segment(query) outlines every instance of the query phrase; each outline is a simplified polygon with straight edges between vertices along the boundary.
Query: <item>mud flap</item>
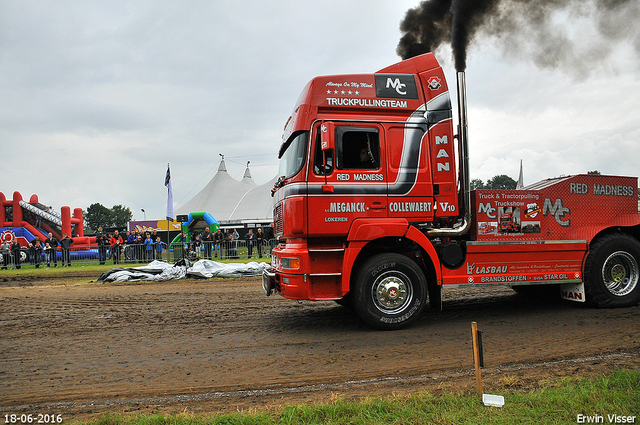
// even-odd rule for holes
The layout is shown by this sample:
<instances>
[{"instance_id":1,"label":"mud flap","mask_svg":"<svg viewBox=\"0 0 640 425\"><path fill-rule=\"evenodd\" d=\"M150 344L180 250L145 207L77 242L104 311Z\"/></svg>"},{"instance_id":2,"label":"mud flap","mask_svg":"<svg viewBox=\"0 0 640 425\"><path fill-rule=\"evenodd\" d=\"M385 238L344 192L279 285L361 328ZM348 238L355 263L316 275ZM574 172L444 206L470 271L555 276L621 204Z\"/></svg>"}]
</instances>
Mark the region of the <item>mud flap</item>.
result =
<instances>
[{"instance_id":1,"label":"mud flap","mask_svg":"<svg viewBox=\"0 0 640 425\"><path fill-rule=\"evenodd\" d=\"M439 312L442 311L442 299L441 295L442 291L442 287L434 283L429 283L428 285L429 307L431 310Z\"/></svg>"},{"instance_id":2,"label":"mud flap","mask_svg":"<svg viewBox=\"0 0 640 425\"><path fill-rule=\"evenodd\" d=\"M560 285L561 294L561 298L567 300L578 302L586 302L586 296L584 287L584 283L568 283Z\"/></svg>"}]
</instances>

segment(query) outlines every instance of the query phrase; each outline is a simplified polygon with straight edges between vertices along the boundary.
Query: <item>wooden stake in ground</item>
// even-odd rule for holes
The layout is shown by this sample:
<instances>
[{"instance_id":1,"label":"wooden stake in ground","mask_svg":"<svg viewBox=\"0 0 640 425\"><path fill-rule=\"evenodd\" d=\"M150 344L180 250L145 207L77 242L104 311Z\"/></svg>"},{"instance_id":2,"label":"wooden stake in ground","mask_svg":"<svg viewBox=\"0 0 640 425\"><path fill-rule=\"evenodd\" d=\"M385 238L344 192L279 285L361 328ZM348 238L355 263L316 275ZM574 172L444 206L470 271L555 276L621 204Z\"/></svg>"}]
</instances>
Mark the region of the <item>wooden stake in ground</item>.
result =
<instances>
[{"instance_id":1,"label":"wooden stake in ground","mask_svg":"<svg viewBox=\"0 0 640 425\"><path fill-rule=\"evenodd\" d=\"M477 323L473 321L471 325L472 329L472 333L474 356L474 360L476 380L477 390L478 396L482 397L483 392L481 374L481 362L479 342Z\"/></svg>"}]
</instances>

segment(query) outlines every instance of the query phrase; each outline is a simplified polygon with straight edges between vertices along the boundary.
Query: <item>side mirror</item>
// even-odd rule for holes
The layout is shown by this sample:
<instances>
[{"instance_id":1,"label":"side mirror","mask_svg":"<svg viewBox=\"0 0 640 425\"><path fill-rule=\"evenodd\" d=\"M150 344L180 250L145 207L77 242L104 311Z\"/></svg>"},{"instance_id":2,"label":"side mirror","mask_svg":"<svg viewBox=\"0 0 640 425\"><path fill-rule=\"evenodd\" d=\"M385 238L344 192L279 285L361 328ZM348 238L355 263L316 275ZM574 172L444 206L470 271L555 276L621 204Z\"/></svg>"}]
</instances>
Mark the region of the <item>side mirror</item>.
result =
<instances>
[{"instance_id":1,"label":"side mirror","mask_svg":"<svg viewBox=\"0 0 640 425\"><path fill-rule=\"evenodd\" d=\"M321 147L322 151L334 150L334 122L323 122L321 125Z\"/></svg>"}]
</instances>

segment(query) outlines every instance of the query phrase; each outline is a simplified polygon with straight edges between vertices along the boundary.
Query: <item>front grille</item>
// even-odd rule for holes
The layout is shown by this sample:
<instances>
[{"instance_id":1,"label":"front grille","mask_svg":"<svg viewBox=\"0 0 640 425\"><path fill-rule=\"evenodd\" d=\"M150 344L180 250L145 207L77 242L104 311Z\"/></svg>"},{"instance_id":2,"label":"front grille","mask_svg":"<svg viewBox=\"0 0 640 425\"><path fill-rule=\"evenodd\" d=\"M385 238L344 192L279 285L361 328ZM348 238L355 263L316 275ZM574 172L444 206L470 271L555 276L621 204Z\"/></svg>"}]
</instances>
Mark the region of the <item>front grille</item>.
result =
<instances>
[{"instance_id":1,"label":"front grille","mask_svg":"<svg viewBox=\"0 0 640 425\"><path fill-rule=\"evenodd\" d=\"M282 235L283 233L284 211L284 202L279 202L274 208L274 215L273 213L274 221L274 232L276 237Z\"/></svg>"}]
</instances>

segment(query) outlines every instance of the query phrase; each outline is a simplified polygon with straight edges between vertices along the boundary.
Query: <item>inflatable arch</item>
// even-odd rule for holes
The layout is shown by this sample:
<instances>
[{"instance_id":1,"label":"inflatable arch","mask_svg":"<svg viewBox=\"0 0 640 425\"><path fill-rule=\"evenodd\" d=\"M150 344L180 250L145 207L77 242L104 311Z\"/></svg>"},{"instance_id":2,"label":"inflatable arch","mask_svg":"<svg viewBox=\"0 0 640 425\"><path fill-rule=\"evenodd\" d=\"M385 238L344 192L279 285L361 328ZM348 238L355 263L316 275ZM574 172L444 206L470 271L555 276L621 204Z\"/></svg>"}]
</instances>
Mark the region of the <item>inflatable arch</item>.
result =
<instances>
[{"instance_id":1,"label":"inflatable arch","mask_svg":"<svg viewBox=\"0 0 640 425\"><path fill-rule=\"evenodd\" d=\"M208 228L210 232L215 233L220 226L219 222L208 212L193 212L188 214L188 218L186 222L182 222L182 230L186 235L186 243L190 243L192 231L196 229ZM171 244L172 245L180 242L181 235L179 233L173 240Z\"/></svg>"}]
</instances>

